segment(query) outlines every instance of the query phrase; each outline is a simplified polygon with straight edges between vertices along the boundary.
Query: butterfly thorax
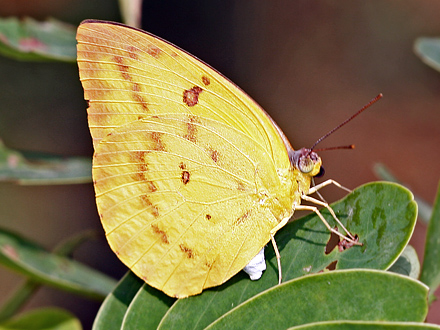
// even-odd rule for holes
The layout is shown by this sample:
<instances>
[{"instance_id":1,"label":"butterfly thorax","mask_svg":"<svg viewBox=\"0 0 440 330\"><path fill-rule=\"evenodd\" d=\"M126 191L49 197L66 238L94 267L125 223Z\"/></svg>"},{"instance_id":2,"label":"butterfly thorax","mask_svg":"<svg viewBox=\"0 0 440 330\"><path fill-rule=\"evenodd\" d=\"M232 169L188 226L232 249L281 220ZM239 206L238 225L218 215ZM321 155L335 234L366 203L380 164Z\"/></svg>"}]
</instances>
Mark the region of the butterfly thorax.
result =
<instances>
[{"instance_id":1,"label":"butterfly thorax","mask_svg":"<svg viewBox=\"0 0 440 330\"><path fill-rule=\"evenodd\" d=\"M309 149L304 148L296 151L289 149L290 168L277 169L278 177L280 181L276 192L270 192L263 189L258 192L265 194L264 203L269 206L276 219L280 222L292 216L296 206L301 204L301 196L308 194L311 185L312 177L316 176L320 171L322 162L320 157L314 152Z\"/></svg>"}]
</instances>

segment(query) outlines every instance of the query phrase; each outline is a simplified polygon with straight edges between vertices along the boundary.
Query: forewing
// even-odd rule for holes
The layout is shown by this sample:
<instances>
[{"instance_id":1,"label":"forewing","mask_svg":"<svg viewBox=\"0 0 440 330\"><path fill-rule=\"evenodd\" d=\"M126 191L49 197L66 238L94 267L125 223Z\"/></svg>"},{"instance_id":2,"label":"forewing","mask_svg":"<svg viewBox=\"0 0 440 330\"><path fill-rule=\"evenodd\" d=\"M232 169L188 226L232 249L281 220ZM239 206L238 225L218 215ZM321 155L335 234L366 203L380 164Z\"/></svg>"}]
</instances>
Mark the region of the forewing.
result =
<instances>
[{"instance_id":1,"label":"forewing","mask_svg":"<svg viewBox=\"0 0 440 330\"><path fill-rule=\"evenodd\" d=\"M270 118L249 96L223 76L193 56L165 41L146 32L114 23L95 21L85 21L79 26L77 36L78 61L80 77L85 91L85 97L89 102L89 124L95 147L98 142L118 126L152 115L163 113L182 113L198 115L230 125L250 137L265 150L277 168L286 168L290 166L285 147L282 140Z\"/></svg>"}]
</instances>

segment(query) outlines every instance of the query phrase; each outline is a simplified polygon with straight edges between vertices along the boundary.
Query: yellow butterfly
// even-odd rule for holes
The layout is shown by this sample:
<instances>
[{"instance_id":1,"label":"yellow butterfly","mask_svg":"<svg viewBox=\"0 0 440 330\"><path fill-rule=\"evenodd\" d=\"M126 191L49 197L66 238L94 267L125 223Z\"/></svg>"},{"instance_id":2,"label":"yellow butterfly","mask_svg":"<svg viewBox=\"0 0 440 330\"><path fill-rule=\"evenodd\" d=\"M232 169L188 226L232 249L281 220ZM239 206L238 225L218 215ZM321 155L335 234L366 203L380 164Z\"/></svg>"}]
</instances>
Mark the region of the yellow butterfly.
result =
<instances>
[{"instance_id":1,"label":"yellow butterfly","mask_svg":"<svg viewBox=\"0 0 440 330\"><path fill-rule=\"evenodd\" d=\"M313 150L304 148L294 151L284 134L264 110L239 88L216 71L188 53L149 33L117 23L89 20L80 23L77 34L79 74L85 93L85 99L89 101L88 120L95 150L93 161L93 176L98 211L110 246L124 264L150 285L174 297L185 297L199 293L204 289L222 284L246 266L271 239L278 258L279 277L281 282L281 269L278 250L274 238L276 232L285 225L295 210L311 210L319 215L329 230L335 232L326 222L315 206L301 205L301 200L307 200L327 208L336 217L327 204L308 196L322 187L335 182L331 179L310 189L312 177L320 173L321 159Z\"/></svg>"}]
</instances>

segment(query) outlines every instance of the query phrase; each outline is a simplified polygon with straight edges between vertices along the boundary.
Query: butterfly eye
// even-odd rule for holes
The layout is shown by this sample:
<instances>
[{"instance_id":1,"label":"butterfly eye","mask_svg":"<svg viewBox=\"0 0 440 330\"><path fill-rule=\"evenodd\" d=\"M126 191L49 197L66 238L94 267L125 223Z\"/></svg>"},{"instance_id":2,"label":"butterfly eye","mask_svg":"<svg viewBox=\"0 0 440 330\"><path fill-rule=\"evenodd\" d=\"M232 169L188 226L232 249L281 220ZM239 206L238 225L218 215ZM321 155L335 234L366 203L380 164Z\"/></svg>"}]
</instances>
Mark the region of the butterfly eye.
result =
<instances>
[{"instance_id":1,"label":"butterfly eye","mask_svg":"<svg viewBox=\"0 0 440 330\"><path fill-rule=\"evenodd\" d=\"M311 172L314 168L314 162L311 158L307 156L302 156L304 157L300 157L300 159L298 163L298 167L301 172L303 173L307 173Z\"/></svg>"},{"instance_id":2,"label":"butterfly eye","mask_svg":"<svg viewBox=\"0 0 440 330\"><path fill-rule=\"evenodd\" d=\"M325 172L324 166L323 168L321 165L319 173L314 177L320 177L324 176Z\"/></svg>"}]
</instances>

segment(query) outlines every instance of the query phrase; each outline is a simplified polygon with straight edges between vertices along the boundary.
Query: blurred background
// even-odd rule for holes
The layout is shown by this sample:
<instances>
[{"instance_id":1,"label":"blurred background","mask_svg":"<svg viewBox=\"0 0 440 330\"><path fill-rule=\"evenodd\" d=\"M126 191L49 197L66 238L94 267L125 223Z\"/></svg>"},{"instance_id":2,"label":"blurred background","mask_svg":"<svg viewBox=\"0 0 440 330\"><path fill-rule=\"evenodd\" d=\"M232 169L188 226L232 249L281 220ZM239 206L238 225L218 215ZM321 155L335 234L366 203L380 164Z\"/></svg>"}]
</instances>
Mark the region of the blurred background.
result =
<instances>
[{"instance_id":1,"label":"blurred background","mask_svg":"<svg viewBox=\"0 0 440 330\"><path fill-rule=\"evenodd\" d=\"M377 180L372 169L375 163L382 162L416 194L432 204L440 175L440 74L423 64L413 53L413 43L418 36L440 36L440 2L431 0L385 1L381 0L319 1L300 0L258 1L145 1L143 7L142 28L172 42L210 64L232 80L256 100L274 119L286 134L294 148L309 147L322 135L351 115L381 91L385 97L360 117L327 139L320 147L356 144L355 150L329 151L321 154L326 172L325 178L331 178L352 189L369 181ZM0 137L9 148L45 152L66 156L92 156L92 147L87 125L86 107L76 65L60 63L20 62L0 57ZM29 237L50 249L63 238L86 229L97 229L101 238L82 245L75 253L75 258L118 279L127 271L107 247L95 207L92 184L57 186L22 186L0 183L0 225ZM41 20L51 17L76 25L85 18L121 21L117 0L0 0L0 17L28 16ZM56 305L70 309L80 318L86 329L90 327L100 304L46 287L38 292L28 307ZM8 292L21 282L21 277L0 268L2 292ZM423 254L425 226L419 223L412 241L422 259ZM327 201L335 201L345 194L337 189L327 188L322 192ZM427 321L440 324L440 315L431 311Z\"/></svg>"}]
</instances>

